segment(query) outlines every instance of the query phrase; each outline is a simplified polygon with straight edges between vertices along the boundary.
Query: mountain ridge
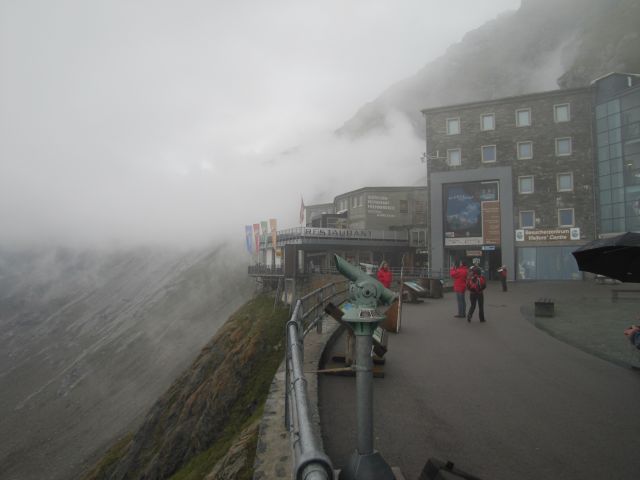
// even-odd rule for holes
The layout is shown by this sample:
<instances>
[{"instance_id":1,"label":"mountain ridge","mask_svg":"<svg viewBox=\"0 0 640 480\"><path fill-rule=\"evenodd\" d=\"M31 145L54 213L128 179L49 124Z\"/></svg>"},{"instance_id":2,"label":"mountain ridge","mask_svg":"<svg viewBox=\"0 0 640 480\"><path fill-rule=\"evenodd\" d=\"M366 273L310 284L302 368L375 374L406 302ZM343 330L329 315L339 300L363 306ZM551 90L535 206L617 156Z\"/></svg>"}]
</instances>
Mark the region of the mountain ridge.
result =
<instances>
[{"instance_id":1,"label":"mountain ridge","mask_svg":"<svg viewBox=\"0 0 640 480\"><path fill-rule=\"evenodd\" d=\"M640 44L635 27L640 19L640 10L634 0L569 0L557 3L546 0L526 0L518 10L505 13L466 34L461 41L449 47L444 54L427 64L414 75L397 82L385 90L374 100L365 104L336 131L337 135L355 138L374 132L387 130L390 112L399 112L406 117L419 137L424 138L424 123L420 111L427 108L513 96L560 88L574 88L588 85L591 80L614 69L634 69L640 71ZM586 65L586 60L595 54L599 60ZM598 44L599 40L606 43L605 48ZM612 57L601 52L614 52ZM621 19L623 28L616 27Z\"/></svg>"}]
</instances>

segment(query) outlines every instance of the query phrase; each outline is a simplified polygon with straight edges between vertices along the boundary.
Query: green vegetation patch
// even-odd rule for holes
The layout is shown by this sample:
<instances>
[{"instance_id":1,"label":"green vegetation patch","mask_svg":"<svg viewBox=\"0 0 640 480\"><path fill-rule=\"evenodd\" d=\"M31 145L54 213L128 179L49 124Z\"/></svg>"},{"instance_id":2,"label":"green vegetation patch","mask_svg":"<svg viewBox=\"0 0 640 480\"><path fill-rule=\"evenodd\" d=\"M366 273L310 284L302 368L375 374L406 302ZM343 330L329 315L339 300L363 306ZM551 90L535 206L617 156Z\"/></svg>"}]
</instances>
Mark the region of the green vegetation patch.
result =
<instances>
[{"instance_id":1,"label":"green vegetation patch","mask_svg":"<svg viewBox=\"0 0 640 480\"><path fill-rule=\"evenodd\" d=\"M109 471L114 464L122 458L133 437L133 433L129 433L117 441L107 452L96 466L85 476L85 480L92 480L102 478L104 472Z\"/></svg>"},{"instance_id":2,"label":"green vegetation patch","mask_svg":"<svg viewBox=\"0 0 640 480\"><path fill-rule=\"evenodd\" d=\"M207 475L237 441L240 433L262 417L264 405L271 382L284 356L284 328L289 316L289 308L279 307L273 308L273 298L265 295L261 295L248 302L229 318L227 325L244 333L242 342L260 346L247 354L260 354L260 359L242 387L240 397L229 414L224 430L215 443L192 459L182 468L172 476L170 480L200 480ZM257 437L257 431L246 444L247 459L237 479L252 479Z\"/></svg>"}]
</instances>

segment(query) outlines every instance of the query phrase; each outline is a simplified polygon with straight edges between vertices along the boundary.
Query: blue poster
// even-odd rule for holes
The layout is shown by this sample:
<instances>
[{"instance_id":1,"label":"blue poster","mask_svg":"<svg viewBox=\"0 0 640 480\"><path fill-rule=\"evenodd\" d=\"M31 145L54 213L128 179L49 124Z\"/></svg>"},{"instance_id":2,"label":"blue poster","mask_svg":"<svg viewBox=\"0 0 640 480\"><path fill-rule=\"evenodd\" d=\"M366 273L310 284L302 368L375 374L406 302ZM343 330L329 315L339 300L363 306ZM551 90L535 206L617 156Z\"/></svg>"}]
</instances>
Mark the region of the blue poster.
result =
<instances>
[{"instance_id":1,"label":"blue poster","mask_svg":"<svg viewBox=\"0 0 640 480\"><path fill-rule=\"evenodd\" d=\"M481 243L483 235L482 202L499 200L498 195L498 182L492 181L490 182L474 182L444 185L443 191L445 207L444 230L446 239L477 238Z\"/></svg>"}]
</instances>

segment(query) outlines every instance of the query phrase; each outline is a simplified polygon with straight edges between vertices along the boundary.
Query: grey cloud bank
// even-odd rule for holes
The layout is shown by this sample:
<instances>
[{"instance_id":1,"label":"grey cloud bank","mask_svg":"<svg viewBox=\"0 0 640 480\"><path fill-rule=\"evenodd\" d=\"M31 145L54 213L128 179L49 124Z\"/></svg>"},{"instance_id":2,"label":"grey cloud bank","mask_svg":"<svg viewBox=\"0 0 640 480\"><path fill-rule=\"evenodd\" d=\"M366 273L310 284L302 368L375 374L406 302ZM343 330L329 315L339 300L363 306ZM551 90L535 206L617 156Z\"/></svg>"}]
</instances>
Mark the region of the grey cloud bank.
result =
<instances>
[{"instance_id":1,"label":"grey cloud bank","mask_svg":"<svg viewBox=\"0 0 640 480\"><path fill-rule=\"evenodd\" d=\"M137 2L36 1L0 2L0 163L0 243L18 244L46 242L86 245L117 243L206 243L225 234L242 240L242 225L275 216L282 227L295 226L301 192L308 203L330 200L335 194L367 185L413 184L423 171L419 159L423 146L400 117L389 120L394 126L388 134L351 141L334 137L331 132L360 107L392 83L415 72L469 30L505 10L519 7L519 1L480 2L465 0L451 5L428 1L388 2L384 1L266 2L235 1Z\"/></svg>"}]
</instances>

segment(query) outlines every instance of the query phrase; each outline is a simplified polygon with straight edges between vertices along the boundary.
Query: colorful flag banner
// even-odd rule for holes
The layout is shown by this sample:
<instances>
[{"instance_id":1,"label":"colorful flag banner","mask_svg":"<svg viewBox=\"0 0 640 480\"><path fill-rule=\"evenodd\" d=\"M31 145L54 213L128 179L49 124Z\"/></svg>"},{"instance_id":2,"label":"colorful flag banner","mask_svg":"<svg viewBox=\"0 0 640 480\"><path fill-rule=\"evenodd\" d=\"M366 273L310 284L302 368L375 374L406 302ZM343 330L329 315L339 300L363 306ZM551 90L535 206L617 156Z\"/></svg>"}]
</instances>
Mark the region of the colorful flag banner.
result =
<instances>
[{"instance_id":1,"label":"colorful flag banner","mask_svg":"<svg viewBox=\"0 0 640 480\"><path fill-rule=\"evenodd\" d=\"M268 236L268 221L261 221L261 233L263 241L267 242L266 241L266 237Z\"/></svg>"},{"instance_id":2,"label":"colorful flag banner","mask_svg":"<svg viewBox=\"0 0 640 480\"><path fill-rule=\"evenodd\" d=\"M260 249L260 225L260 223L253 224L253 232L255 240L255 253L259 253Z\"/></svg>"},{"instance_id":3,"label":"colorful flag banner","mask_svg":"<svg viewBox=\"0 0 640 480\"><path fill-rule=\"evenodd\" d=\"M245 225L246 247L249 253L254 253L253 250L254 241L253 240L253 228L251 225L247 225L246 227Z\"/></svg>"},{"instance_id":4,"label":"colorful flag banner","mask_svg":"<svg viewBox=\"0 0 640 480\"><path fill-rule=\"evenodd\" d=\"M304 221L305 207L302 195L301 197L301 201L300 214L300 224L302 225Z\"/></svg>"},{"instance_id":5,"label":"colorful flag banner","mask_svg":"<svg viewBox=\"0 0 640 480\"><path fill-rule=\"evenodd\" d=\"M274 250L276 249L277 239L277 220L275 219L269 219L270 227L271 230L272 246Z\"/></svg>"}]
</instances>

